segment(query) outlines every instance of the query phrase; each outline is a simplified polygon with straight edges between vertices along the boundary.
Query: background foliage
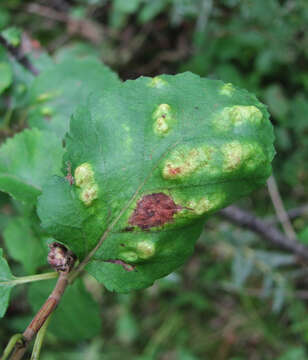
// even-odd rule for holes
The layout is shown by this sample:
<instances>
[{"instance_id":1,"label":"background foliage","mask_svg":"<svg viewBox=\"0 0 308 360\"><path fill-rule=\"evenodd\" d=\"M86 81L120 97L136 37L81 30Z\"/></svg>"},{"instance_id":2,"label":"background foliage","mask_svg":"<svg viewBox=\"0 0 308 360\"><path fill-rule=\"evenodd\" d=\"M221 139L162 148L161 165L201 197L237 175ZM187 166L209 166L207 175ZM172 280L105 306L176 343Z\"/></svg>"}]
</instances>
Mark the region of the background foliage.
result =
<instances>
[{"instance_id":1,"label":"background foliage","mask_svg":"<svg viewBox=\"0 0 308 360\"><path fill-rule=\"evenodd\" d=\"M0 141L29 126L43 130L53 130L58 138L65 134L67 123L62 120L68 117L81 98L105 77L102 61L118 73L122 79L136 78L141 75L173 74L186 70L205 76L230 82L254 92L269 107L275 127L277 155L274 162L274 172L287 210L307 204L308 168L308 103L307 99L308 81L307 59L308 55L308 3L304 0L217 0L119 0L39 1L10 0L0 2L0 27L5 37L13 44L21 43L38 70L46 72L46 83L36 84L34 76L10 59L4 49L0 47ZM306 269L295 256L265 244L255 234L229 224L217 215L207 222L194 255L186 265L146 290L125 295L109 293L87 275L69 289L49 328L42 359L119 359L125 353L126 359L202 359L207 358L240 360L271 359L287 360L308 358L307 284ZM1 245L15 275L32 274L47 267L39 255L30 261L31 245L43 254L47 253L46 238L32 208L11 200L1 192L0 211ZM52 282L41 282L12 289L13 298L6 317L1 320L0 335L1 346L7 343L9 335L23 329L48 293ZM241 206L270 221L277 221L267 190L263 188L240 202ZM293 224L299 240L308 244L307 212L294 219ZM63 70L58 79L53 70L53 60L61 64ZM73 82L66 88L60 88L63 77ZM34 172L31 184L40 186L39 179ZM66 102L61 101L61 91L71 95ZM21 236L29 245L20 252ZM43 87L52 85L55 91L48 95ZM42 157L51 150L42 148ZM78 296L79 302L72 301Z\"/></svg>"}]
</instances>

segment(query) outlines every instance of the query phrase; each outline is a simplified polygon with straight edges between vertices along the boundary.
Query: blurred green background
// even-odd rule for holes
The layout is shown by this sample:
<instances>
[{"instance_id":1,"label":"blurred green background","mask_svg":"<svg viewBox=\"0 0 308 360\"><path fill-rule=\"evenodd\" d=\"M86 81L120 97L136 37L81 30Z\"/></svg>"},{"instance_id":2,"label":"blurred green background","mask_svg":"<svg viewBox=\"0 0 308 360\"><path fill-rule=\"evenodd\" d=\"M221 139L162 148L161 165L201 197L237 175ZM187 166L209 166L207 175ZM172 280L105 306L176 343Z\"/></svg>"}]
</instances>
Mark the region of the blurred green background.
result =
<instances>
[{"instance_id":1,"label":"blurred green background","mask_svg":"<svg viewBox=\"0 0 308 360\"><path fill-rule=\"evenodd\" d=\"M55 0L43 1L1 0L0 5L0 29L11 43L19 43L39 70L47 69L52 60L94 57L98 58L118 73L123 80L166 73L173 74L188 70L201 75L233 83L255 93L268 106L275 129L277 154L274 163L274 173L286 209L298 210L292 221L298 240L308 245L307 205L308 197L308 0ZM218 215L207 221L193 257L178 271L158 281L149 289L125 295L110 294L91 278L86 275L68 291L48 330L41 358L47 360L153 359L188 360L206 359L225 360L301 360L308 359L307 267L294 255L266 243L254 233L231 224ZM27 126L27 91L33 80L33 76L12 61L10 70L2 69L0 87L6 88L0 100L0 137L2 141ZM34 312L43 302L51 286L49 282L41 282L15 289L9 310L0 327L0 347L4 346L12 334L23 330ZM242 201L238 205L275 224L277 220L266 186ZM8 223L20 213L19 205L0 194L0 228L8 233ZM14 274L21 275L32 265L18 257L2 238L0 244L7 252ZM0 47L0 60L8 58L5 50ZM30 238L37 234L29 233Z\"/></svg>"}]
</instances>

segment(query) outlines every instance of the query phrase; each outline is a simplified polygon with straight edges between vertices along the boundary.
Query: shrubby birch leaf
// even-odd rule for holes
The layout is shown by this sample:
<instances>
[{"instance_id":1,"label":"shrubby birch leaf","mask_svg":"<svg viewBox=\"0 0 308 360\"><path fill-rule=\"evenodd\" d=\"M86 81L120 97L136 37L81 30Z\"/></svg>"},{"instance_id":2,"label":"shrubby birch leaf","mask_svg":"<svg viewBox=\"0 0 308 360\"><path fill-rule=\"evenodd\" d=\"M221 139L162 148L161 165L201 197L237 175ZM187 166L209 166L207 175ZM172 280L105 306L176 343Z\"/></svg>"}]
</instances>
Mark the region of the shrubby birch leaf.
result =
<instances>
[{"instance_id":1,"label":"shrubby birch leaf","mask_svg":"<svg viewBox=\"0 0 308 360\"><path fill-rule=\"evenodd\" d=\"M103 234L105 239L86 269L109 289L124 292L148 286L155 280L171 272L182 264L193 251L194 245L201 232L205 218L262 185L271 173L271 161L274 155L272 128L266 108L252 94L220 81L204 79L190 73L185 73L174 76L163 75L152 79L144 77L133 81L128 81L104 93L93 95L84 106L80 106L72 117L69 132L66 138L66 151L62 166L70 162L74 184L63 178L53 177L45 187L39 200L38 211L43 227L57 239L68 245L81 259L96 245Z\"/></svg>"}]
</instances>

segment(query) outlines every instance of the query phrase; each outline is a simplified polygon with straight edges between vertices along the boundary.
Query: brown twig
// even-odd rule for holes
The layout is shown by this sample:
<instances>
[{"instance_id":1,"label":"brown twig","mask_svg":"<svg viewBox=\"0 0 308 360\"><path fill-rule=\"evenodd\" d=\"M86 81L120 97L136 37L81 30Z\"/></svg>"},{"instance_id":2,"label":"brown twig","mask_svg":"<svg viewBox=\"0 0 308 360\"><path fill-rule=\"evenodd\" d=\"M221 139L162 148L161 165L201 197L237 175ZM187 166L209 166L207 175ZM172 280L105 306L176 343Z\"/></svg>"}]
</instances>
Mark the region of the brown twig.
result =
<instances>
[{"instance_id":1,"label":"brown twig","mask_svg":"<svg viewBox=\"0 0 308 360\"><path fill-rule=\"evenodd\" d=\"M51 8L47 6L34 3L30 3L30 4L26 6L26 10L30 13L38 15L49 19L55 21L61 22L66 24L67 28L69 34L77 34L96 44L102 43L103 35L103 28L100 24L88 19L76 19L63 12L60 12Z\"/></svg>"},{"instance_id":2,"label":"brown twig","mask_svg":"<svg viewBox=\"0 0 308 360\"><path fill-rule=\"evenodd\" d=\"M308 215L308 204L287 210L288 217L291 221L292 220L299 217L307 217ZM266 220L268 224L274 224L280 221L279 220L276 216L269 216L271 217L267 217Z\"/></svg>"},{"instance_id":3,"label":"brown twig","mask_svg":"<svg viewBox=\"0 0 308 360\"><path fill-rule=\"evenodd\" d=\"M293 228L287 213L284 207L283 202L281 198L277 184L274 176L272 175L267 181L268 190L273 204L278 218L280 222L285 233L289 239L296 239L296 234Z\"/></svg>"},{"instance_id":4,"label":"brown twig","mask_svg":"<svg viewBox=\"0 0 308 360\"><path fill-rule=\"evenodd\" d=\"M289 251L306 260L308 259L308 247L300 243L295 240L291 240L282 233L275 227L269 224L265 221L257 217L245 210L243 210L235 206L230 206L220 211L220 215L221 215L228 220L233 223L241 227L246 228L258 234L263 238L267 240L274 245Z\"/></svg>"},{"instance_id":5,"label":"brown twig","mask_svg":"<svg viewBox=\"0 0 308 360\"><path fill-rule=\"evenodd\" d=\"M50 244L50 251L48 257L49 263L59 272L59 276L56 285L48 298L23 333L22 341L17 344L11 356L10 360L20 360L25 353L28 345L43 325L47 319L57 307L68 284L68 276L74 264L75 256L61 244L57 243Z\"/></svg>"},{"instance_id":6,"label":"brown twig","mask_svg":"<svg viewBox=\"0 0 308 360\"><path fill-rule=\"evenodd\" d=\"M8 42L1 34L0 36L0 44L4 46L16 61L20 63L20 64L34 75L36 76L40 73L39 72L36 68L29 60L23 52L20 46L16 47L15 47L8 43Z\"/></svg>"}]
</instances>

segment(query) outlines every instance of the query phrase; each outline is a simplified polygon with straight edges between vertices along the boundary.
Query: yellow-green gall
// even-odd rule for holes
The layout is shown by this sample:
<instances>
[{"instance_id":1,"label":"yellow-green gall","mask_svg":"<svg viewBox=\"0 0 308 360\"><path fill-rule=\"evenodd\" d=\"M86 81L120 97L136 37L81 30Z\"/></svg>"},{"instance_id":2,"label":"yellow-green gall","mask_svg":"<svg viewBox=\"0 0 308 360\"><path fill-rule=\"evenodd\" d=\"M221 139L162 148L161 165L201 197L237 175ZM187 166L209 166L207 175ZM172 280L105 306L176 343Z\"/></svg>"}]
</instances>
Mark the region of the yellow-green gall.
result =
<instances>
[{"instance_id":1,"label":"yellow-green gall","mask_svg":"<svg viewBox=\"0 0 308 360\"><path fill-rule=\"evenodd\" d=\"M262 147L255 143L244 143L242 144L236 141L226 144L222 148L222 152L224 156L223 170L227 172L231 172L238 169L240 166L247 170L253 170L266 161L267 159Z\"/></svg>"},{"instance_id":2,"label":"yellow-green gall","mask_svg":"<svg viewBox=\"0 0 308 360\"><path fill-rule=\"evenodd\" d=\"M88 163L83 163L75 169L74 177L75 179L75 184L80 187L84 187L94 182L94 173L90 164Z\"/></svg>"},{"instance_id":3,"label":"yellow-green gall","mask_svg":"<svg viewBox=\"0 0 308 360\"><path fill-rule=\"evenodd\" d=\"M40 111L43 116L51 116L54 112L54 111L51 107L45 106L43 107L42 107Z\"/></svg>"},{"instance_id":4,"label":"yellow-green gall","mask_svg":"<svg viewBox=\"0 0 308 360\"><path fill-rule=\"evenodd\" d=\"M186 206L187 208L192 210L194 214L199 215L197 216L203 215L210 211L217 209L224 203L225 199L225 195L222 193L216 193L218 194L213 194L197 199L192 199L188 202Z\"/></svg>"},{"instance_id":5,"label":"yellow-green gall","mask_svg":"<svg viewBox=\"0 0 308 360\"><path fill-rule=\"evenodd\" d=\"M241 126L246 123L250 123L256 125L262 124L263 118L263 114L256 106L252 106L236 105L237 106L228 107L224 108L222 112L215 116L213 121L214 125L217 129L226 131L233 127Z\"/></svg>"},{"instance_id":6,"label":"yellow-green gall","mask_svg":"<svg viewBox=\"0 0 308 360\"><path fill-rule=\"evenodd\" d=\"M242 163L243 159L243 148L241 144L237 141L236 141L229 143L225 144L222 148L222 152L224 156L223 169L224 171L229 172L230 172L237 169Z\"/></svg>"},{"instance_id":7,"label":"yellow-green gall","mask_svg":"<svg viewBox=\"0 0 308 360\"><path fill-rule=\"evenodd\" d=\"M57 91L52 91L54 92L49 92L40 94L36 99L37 102L43 102L51 99L59 95L59 92Z\"/></svg>"},{"instance_id":8,"label":"yellow-green gall","mask_svg":"<svg viewBox=\"0 0 308 360\"><path fill-rule=\"evenodd\" d=\"M89 185L83 188L80 194L80 198L86 206L90 206L93 201L94 200L98 198L98 188L96 184L91 184L93 185Z\"/></svg>"},{"instance_id":9,"label":"yellow-green gall","mask_svg":"<svg viewBox=\"0 0 308 360\"><path fill-rule=\"evenodd\" d=\"M234 125L241 125L247 121L258 124L262 121L263 115L262 113L257 107L253 106L232 106L229 111L229 115L230 119Z\"/></svg>"},{"instance_id":10,"label":"yellow-green gall","mask_svg":"<svg viewBox=\"0 0 308 360\"><path fill-rule=\"evenodd\" d=\"M210 210L212 206L208 198L205 197L197 201L194 199L189 202L188 207L192 209L193 209L194 213L198 215L202 215Z\"/></svg>"},{"instance_id":11,"label":"yellow-green gall","mask_svg":"<svg viewBox=\"0 0 308 360\"><path fill-rule=\"evenodd\" d=\"M137 250L138 256L142 259L147 259L151 257L155 254L155 246L151 241L146 240L139 242L137 245Z\"/></svg>"},{"instance_id":12,"label":"yellow-green gall","mask_svg":"<svg viewBox=\"0 0 308 360\"><path fill-rule=\"evenodd\" d=\"M94 171L92 170L92 166L88 163L83 163L76 168L74 173L75 185L81 188L80 197L81 201L87 206L91 205L92 201L98 198L98 187L96 183L95 182L94 175Z\"/></svg>"},{"instance_id":13,"label":"yellow-green gall","mask_svg":"<svg viewBox=\"0 0 308 360\"><path fill-rule=\"evenodd\" d=\"M220 94L228 96L231 96L235 90L234 86L230 83L227 83L223 85L220 90Z\"/></svg>"},{"instance_id":14,"label":"yellow-green gall","mask_svg":"<svg viewBox=\"0 0 308 360\"><path fill-rule=\"evenodd\" d=\"M216 171L214 167L211 166L211 161L214 150L215 151L213 147L207 146L201 146L203 147L191 148L191 149L182 147L184 148L174 150L165 162L162 172L163 177L166 179L173 179L182 178L190 175L200 169L206 169L209 173L213 173Z\"/></svg>"},{"instance_id":15,"label":"yellow-green gall","mask_svg":"<svg viewBox=\"0 0 308 360\"><path fill-rule=\"evenodd\" d=\"M150 81L148 84L149 87L161 88L165 86L167 83L166 81L157 76L158 77L155 77L151 80Z\"/></svg>"},{"instance_id":16,"label":"yellow-green gall","mask_svg":"<svg viewBox=\"0 0 308 360\"><path fill-rule=\"evenodd\" d=\"M245 168L249 171L253 171L259 166L267 162L267 156L264 151L262 147L259 144L255 143L248 143L243 145L244 154L245 162Z\"/></svg>"},{"instance_id":17,"label":"yellow-green gall","mask_svg":"<svg viewBox=\"0 0 308 360\"><path fill-rule=\"evenodd\" d=\"M153 114L153 118L154 122L153 127L155 133L159 135L165 135L169 132L170 126L173 121L172 113L171 111L171 107L167 104L160 104L157 108Z\"/></svg>"},{"instance_id":18,"label":"yellow-green gall","mask_svg":"<svg viewBox=\"0 0 308 360\"><path fill-rule=\"evenodd\" d=\"M138 260L138 256L135 252L131 251L126 251L128 252L124 252L120 254L121 261L122 260L126 262L134 262Z\"/></svg>"}]
</instances>

